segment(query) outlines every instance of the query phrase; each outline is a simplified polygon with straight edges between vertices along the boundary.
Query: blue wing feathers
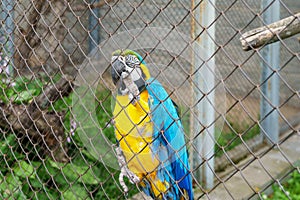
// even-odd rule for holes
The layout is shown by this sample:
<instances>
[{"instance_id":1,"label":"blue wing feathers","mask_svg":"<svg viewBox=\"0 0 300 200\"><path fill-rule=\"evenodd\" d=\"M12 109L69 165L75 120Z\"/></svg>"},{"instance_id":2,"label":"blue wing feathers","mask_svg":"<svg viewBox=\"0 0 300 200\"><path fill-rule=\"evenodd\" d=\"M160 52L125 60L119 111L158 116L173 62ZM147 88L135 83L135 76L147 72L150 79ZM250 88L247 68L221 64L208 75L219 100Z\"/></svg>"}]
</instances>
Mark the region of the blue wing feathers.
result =
<instances>
[{"instance_id":1,"label":"blue wing feathers","mask_svg":"<svg viewBox=\"0 0 300 200\"><path fill-rule=\"evenodd\" d=\"M149 101L151 112L151 116L154 126L153 138L157 138L153 142L151 148L163 163L164 167L159 170L158 177L162 180L166 180L173 186L170 192L166 196L170 197L172 196L172 199L179 199L181 195L179 188L185 189L189 195L189 199L193 199L192 182L188 160L187 150L185 144L183 128L179 117L178 112L163 86L158 81L151 78L146 83L146 88L149 94ZM174 197L171 192L175 195ZM177 186L178 183L179 189Z\"/></svg>"}]
</instances>

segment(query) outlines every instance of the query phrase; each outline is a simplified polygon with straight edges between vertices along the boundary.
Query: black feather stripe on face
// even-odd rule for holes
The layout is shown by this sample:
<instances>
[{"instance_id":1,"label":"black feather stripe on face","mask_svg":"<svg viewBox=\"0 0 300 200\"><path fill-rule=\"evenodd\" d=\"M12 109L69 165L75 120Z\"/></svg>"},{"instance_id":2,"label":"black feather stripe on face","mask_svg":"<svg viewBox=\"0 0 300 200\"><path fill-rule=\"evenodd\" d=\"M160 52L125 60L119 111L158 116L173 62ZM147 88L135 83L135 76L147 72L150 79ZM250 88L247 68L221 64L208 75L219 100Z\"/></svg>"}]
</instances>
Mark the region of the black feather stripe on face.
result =
<instances>
[{"instance_id":1,"label":"black feather stripe on face","mask_svg":"<svg viewBox=\"0 0 300 200\"><path fill-rule=\"evenodd\" d=\"M112 57L111 66L111 76L114 84L116 85L119 80L120 80L122 72L126 69L124 63L120 61L118 56L114 56Z\"/></svg>"}]
</instances>

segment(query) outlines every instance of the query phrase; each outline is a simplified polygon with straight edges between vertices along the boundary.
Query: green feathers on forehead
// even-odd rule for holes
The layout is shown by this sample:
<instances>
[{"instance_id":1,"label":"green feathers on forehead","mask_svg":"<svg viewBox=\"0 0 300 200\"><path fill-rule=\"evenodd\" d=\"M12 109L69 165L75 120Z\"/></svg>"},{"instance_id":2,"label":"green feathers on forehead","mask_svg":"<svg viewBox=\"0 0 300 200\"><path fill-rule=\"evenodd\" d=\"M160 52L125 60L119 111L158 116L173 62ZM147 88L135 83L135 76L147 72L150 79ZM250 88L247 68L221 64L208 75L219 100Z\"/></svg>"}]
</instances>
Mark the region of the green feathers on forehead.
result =
<instances>
[{"instance_id":1,"label":"green feathers on forehead","mask_svg":"<svg viewBox=\"0 0 300 200\"><path fill-rule=\"evenodd\" d=\"M141 55L134 51L129 49L121 50L120 49L115 51L112 53L112 56L122 56L133 55L137 57L139 61L143 64L145 64L143 57Z\"/></svg>"}]
</instances>

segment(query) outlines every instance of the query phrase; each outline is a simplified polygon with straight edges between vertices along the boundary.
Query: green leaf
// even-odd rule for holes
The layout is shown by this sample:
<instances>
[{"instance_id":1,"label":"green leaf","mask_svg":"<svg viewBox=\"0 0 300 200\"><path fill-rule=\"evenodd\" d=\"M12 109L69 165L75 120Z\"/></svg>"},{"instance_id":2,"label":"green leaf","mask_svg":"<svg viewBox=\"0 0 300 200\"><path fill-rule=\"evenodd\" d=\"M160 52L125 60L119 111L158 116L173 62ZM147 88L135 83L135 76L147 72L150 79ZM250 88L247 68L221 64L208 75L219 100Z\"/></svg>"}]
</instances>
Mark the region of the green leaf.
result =
<instances>
[{"instance_id":1,"label":"green leaf","mask_svg":"<svg viewBox=\"0 0 300 200\"><path fill-rule=\"evenodd\" d=\"M59 111L65 111L69 110L72 104L72 92L69 96L65 97L62 99L57 100L53 105L54 106L50 106L49 109L51 112L52 110Z\"/></svg>"},{"instance_id":2,"label":"green leaf","mask_svg":"<svg viewBox=\"0 0 300 200\"><path fill-rule=\"evenodd\" d=\"M15 137L13 134L8 135L4 140L1 140L0 145L0 147L1 153L6 154L10 151L9 147L10 145L12 146L14 145Z\"/></svg>"},{"instance_id":3,"label":"green leaf","mask_svg":"<svg viewBox=\"0 0 300 200\"><path fill-rule=\"evenodd\" d=\"M7 88L6 90L5 88L5 93L7 97L3 96L3 97L6 101L12 97L15 93L15 91L11 88Z\"/></svg>"},{"instance_id":4,"label":"green leaf","mask_svg":"<svg viewBox=\"0 0 300 200\"><path fill-rule=\"evenodd\" d=\"M34 93L37 91L34 89L29 89L31 90L26 90L14 95L13 96L13 101L16 103L28 102L30 100L34 97Z\"/></svg>"},{"instance_id":5,"label":"green leaf","mask_svg":"<svg viewBox=\"0 0 300 200\"><path fill-rule=\"evenodd\" d=\"M41 182L37 179L30 179L30 185L35 188L43 188L43 186Z\"/></svg>"},{"instance_id":6,"label":"green leaf","mask_svg":"<svg viewBox=\"0 0 300 200\"><path fill-rule=\"evenodd\" d=\"M19 153L15 150L17 149L19 145L17 142L16 137L14 134L10 133L6 134L1 135L0 144L0 155L6 158L6 162L0 162L0 171L3 172L7 171L8 170L7 166L12 166L19 160L24 158L24 154Z\"/></svg>"},{"instance_id":7,"label":"green leaf","mask_svg":"<svg viewBox=\"0 0 300 200\"><path fill-rule=\"evenodd\" d=\"M99 183L99 179L95 176L92 170L87 166L78 166L74 164L69 163L65 165L60 163L52 162L54 161L49 161L51 165L52 166L58 169L62 170L62 172L67 178L69 182L73 182L76 181L87 184L94 185Z\"/></svg>"},{"instance_id":8,"label":"green leaf","mask_svg":"<svg viewBox=\"0 0 300 200\"><path fill-rule=\"evenodd\" d=\"M41 194L41 192L37 193L37 200L41 200L46 199L54 200L59 199L59 197L60 195L53 191L47 190L46 192L42 192Z\"/></svg>"},{"instance_id":9,"label":"green leaf","mask_svg":"<svg viewBox=\"0 0 300 200\"><path fill-rule=\"evenodd\" d=\"M77 184L76 185L72 185L69 189L64 192L63 191L63 195L64 199L69 200L83 200L90 199L89 196L89 195L86 191L84 187Z\"/></svg>"},{"instance_id":10,"label":"green leaf","mask_svg":"<svg viewBox=\"0 0 300 200\"><path fill-rule=\"evenodd\" d=\"M25 161L20 161L22 162L17 163L13 168L14 171L17 176L24 178L28 177L29 178L35 178L35 171L33 167L34 166L32 166Z\"/></svg>"},{"instance_id":11,"label":"green leaf","mask_svg":"<svg viewBox=\"0 0 300 200\"><path fill-rule=\"evenodd\" d=\"M5 198L3 199L15 199L20 200L27 199L27 198L21 189L22 187L22 183L19 179L18 177L14 176L11 174L10 174L3 180L1 180L0 188L1 196Z\"/></svg>"},{"instance_id":12,"label":"green leaf","mask_svg":"<svg viewBox=\"0 0 300 200\"><path fill-rule=\"evenodd\" d=\"M91 160L96 160L96 158L88 151L84 149L81 151L84 156L87 156L85 157Z\"/></svg>"},{"instance_id":13,"label":"green leaf","mask_svg":"<svg viewBox=\"0 0 300 200\"><path fill-rule=\"evenodd\" d=\"M46 188L42 189L37 191L39 192L36 192L30 196L33 200L42 200L46 199L49 200L47 199L53 200L60 199L62 198L58 198L61 196L59 192L56 190L50 190Z\"/></svg>"},{"instance_id":14,"label":"green leaf","mask_svg":"<svg viewBox=\"0 0 300 200\"><path fill-rule=\"evenodd\" d=\"M64 185L68 184L67 180L66 179L62 173L60 169L61 168L53 167L52 165L49 161L45 163L46 165L46 167L41 169L38 173L39 177L43 178L45 181L51 177L53 177L54 180L56 184ZM45 176L46 178L43 177Z\"/></svg>"}]
</instances>

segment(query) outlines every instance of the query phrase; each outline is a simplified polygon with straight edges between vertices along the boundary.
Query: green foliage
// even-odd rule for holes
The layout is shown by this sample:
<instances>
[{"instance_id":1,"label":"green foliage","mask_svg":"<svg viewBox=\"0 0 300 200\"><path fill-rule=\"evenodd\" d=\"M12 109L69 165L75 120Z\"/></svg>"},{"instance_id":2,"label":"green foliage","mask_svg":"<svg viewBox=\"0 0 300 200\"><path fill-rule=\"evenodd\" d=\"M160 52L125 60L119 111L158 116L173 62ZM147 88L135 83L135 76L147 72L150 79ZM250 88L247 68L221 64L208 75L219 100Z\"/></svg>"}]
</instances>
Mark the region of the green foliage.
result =
<instances>
[{"instance_id":1,"label":"green foliage","mask_svg":"<svg viewBox=\"0 0 300 200\"><path fill-rule=\"evenodd\" d=\"M75 164L79 164L80 162L78 161L73 164L66 164L58 163L53 161L49 161L51 167L55 168L61 171L68 183L69 182L78 182L93 185L99 184L100 181L95 175L90 167L85 165L85 163L80 163L83 165L79 166Z\"/></svg>"},{"instance_id":2,"label":"green foliage","mask_svg":"<svg viewBox=\"0 0 300 200\"><path fill-rule=\"evenodd\" d=\"M0 82L0 88L1 86L0 93L0 99L5 103L11 101L18 104L25 103L25 104L29 102L36 96L38 96L41 92L44 84L46 84L46 81L41 79L35 78L37 79L29 79L24 77L20 77L9 81L14 83L13 85L11 84L7 84L5 80L5 76L1 76L0 78L4 78Z\"/></svg>"},{"instance_id":3,"label":"green foliage","mask_svg":"<svg viewBox=\"0 0 300 200\"><path fill-rule=\"evenodd\" d=\"M34 176L35 170L34 172L34 167L25 161L19 161L21 162L17 162L13 168L14 171L16 176L23 178L27 178L26 177L30 178L34 178Z\"/></svg>"},{"instance_id":4,"label":"green foliage","mask_svg":"<svg viewBox=\"0 0 300 200\"><path fill-rule=\"evenodd\" d=\"M268 199L284 200L291 199L296 200L300 200L300 175L299 171L295 170L291 175L291 179L290 177L287 182L282 185L282 188L276 184L273 184L272 186L273 192L274 190L273 194L269 195L270 196L263 195L264 199ZM289 195L289 199L288 197Z\"/></svg>"},{"instance_id":5,"label":"green foliage","mask_svg":"<svg viewBox=\"0 0 300 200\"><path fill-rule=\"evenodd\" d=\"M2 198L5 199L16 199L21 200L26 199L26 197L22 190L22 183L19 178L18 176L14 176L14 174L12 173L10 174L9 174L5 177L1 178L0 190Z\"/></svg>"},{"instance_id":6,"label":"green foliage","mask_svg":"<svg viewBox=\"0 0 300 200\"><path fill-rule=\"evenodd\" d=\"M4 133L0 136L0 199L58 199L62 198L70 200L77 199L116 199L123 198L122 190L118 182L119 171L105 166L97 159L92 156L84 147L78 135L69 136L71 113L72 95L59 100L49 107L49 112L65 112L64 125L67 136L71 138L71 143L67 144L69 150L68 155L73 158L70 163L58 163L53 161L48 158L42 160L35 154L40 149L27 141L18 139L15 134L10 132ZM13 102L20 104L29 104L34 97L39 95L46 84L54 84L48 79L37 79L17 78L13 86L0 81L0 100L5 103ZM103 127L103 132L113 143L115 140L113 128L107 125L112 115L111 110L111 95L110 91L104 90L97 91L96 111L100 127ZM137 192L136 186L126 182L130 189L129 196ZM22 148L26 146L26 151ZM31 152L25 154L24 152Z\"/></svg>"},{"instance_id":7,"label":"green foliage","mask_svg":"<svg viewBox=\"0 0 300 200\"><path fill-rule=\"evenodd\" d=\"M111 142L115 143L115 137L113 127L109 125L109 120L112 119L112 104L114 103L113 101L111 92L108 90L103 90L102 88L98 88L96 105L96 113L97 117L100 127L103 127L102 131Z\"/></svg>"},{"instance_id":8,"label":"green foliage","mask_svg":"<svg viewBox=\"0 0 300 200\"><path fill-rule=\"evenodd\" d=\"M91 199L88 195L87 191L83 191L81 186L79 185L73 185L73 186L69 188L63 193L63 197L66 199L77 199L82 200L86 199L89 200Z\"/></svg>"}]
</instances>

